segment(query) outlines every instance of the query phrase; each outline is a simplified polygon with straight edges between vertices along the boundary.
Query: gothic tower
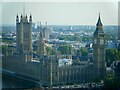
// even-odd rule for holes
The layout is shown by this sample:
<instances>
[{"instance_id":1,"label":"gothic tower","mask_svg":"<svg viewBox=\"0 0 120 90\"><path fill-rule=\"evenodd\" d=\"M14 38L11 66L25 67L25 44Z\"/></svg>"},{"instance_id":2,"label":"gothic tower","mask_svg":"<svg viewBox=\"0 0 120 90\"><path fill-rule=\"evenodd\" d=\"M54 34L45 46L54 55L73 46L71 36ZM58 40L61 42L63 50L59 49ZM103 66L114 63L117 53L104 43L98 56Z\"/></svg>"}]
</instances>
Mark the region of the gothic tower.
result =
<instances>
[{"instance_id":1,"label":"gothic tower","mask_svg":"<svg viewBox=\"0 0 120 90\"><path fill-rule=\"evenodd\" d=\"M44 55L46 55L45 42L42 28L41 23L39 27L40 31L38 43L38 54L41 60L42 58L43 60Z\"/></svg>"},{"instance_id":2,"label":"gothic tower","mask_svg":"<svg viewBox=\"0 0 120 90\"><path fill-rule=\"evenodd\" d=\"M23 29L23 24L21 22L22 22L22 19L21 20L21 21L19 21L19 16L17 14L16 19L16 44L17 52L22 53L23 51L23 30L22 27ZM23 17L22 16L21 14L21 18Z\"/></svg>"},{"instance_id":3,"label":"gothic tower","mask_svg":"<svg viewBox=\"0 0 120 90\"><path fill-rule=\"evenodd\" d=\"M30 14L29 19L29 21L26 14L26 16L22 15L24 16L21 15L20 20L19 22L19 17L17 14L16 21L16 42L17 52L20 54L24 53L27 57L27 61L30 61L32 58L32 17Z\"/></svg>"},{"instance_id":4,"label":"gothic tower","mask_svg":"<svg viewBox=\"0 0 120 90\"><path fill-rule=\"evenodd\" d=\"M103 26L101 21L100 14L99 15L98 21L96 25L96 29L93 35L93 60L95 73L94 73L96 77L96 78L101 80L104 79L105 73L105 68L106 70L105 66L107 65L105 65L106 51L106 35L103 30Z\"/></svg>"},{"instance_id":5,"label":"gothic tower","mask_svg":"<svg viewBox=\"0 0 120 90\"><path fill-rule=\"evenodd\" d=\"M43 27L41 25L41 21L39 26L40 27L38 27L40 31L39 36L39 38L37 46L37 53L39 57L40 65L40 82L44 83L47 82L48 76L47 77L49 69L48 68L47 61L49 61L46 56L46 51L45 42L43 34ZM48 70L48 71L47 72L47 70Z\"/></svg>"}]
</instances>

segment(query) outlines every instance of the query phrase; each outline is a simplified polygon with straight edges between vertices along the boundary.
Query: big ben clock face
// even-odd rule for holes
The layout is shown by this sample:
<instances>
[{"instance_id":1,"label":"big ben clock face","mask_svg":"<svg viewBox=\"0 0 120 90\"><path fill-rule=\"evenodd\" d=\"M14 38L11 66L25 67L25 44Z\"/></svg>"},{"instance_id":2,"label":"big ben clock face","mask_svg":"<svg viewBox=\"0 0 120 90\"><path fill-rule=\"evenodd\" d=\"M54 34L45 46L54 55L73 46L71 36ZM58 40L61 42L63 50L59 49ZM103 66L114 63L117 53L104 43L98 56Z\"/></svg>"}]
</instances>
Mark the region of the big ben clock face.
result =
<instances>
[{"instance_id":1,"label":"big ben clock face","mask_svg":"<svg viewBox=\"0 0 120 90\"><path fill-rule=\"evenodd\" d=\"M100 41L100 45L104 45L104 39L101 38Z\"/></svg>"}]
</instances>

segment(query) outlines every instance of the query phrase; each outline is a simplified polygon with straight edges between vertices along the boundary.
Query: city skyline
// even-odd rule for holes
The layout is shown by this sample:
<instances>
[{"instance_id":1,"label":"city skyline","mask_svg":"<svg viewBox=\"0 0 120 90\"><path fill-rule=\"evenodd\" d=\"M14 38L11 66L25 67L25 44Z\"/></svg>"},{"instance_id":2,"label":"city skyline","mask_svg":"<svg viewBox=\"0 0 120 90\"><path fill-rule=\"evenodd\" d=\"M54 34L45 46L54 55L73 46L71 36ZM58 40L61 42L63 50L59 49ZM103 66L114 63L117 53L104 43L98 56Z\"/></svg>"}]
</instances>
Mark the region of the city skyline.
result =
<instances>
[{"instance_id":1,"label":"city skyline","mask_svg":"<svg viewBox=\"0 0 120 90\"><path fill-rule=\"evenodd\" d=\"M47 21L49 25L95 25L97 18L96 18L100 12L102 20L102 21L104 25L117 25L118 23L118 10L117 3L113 2L78 2L79 3L75 2L72 3L68 2L33 2L23 2L25 3L20 2L5 2L3 3L2 4L2 24L5 25L15 25L15 23L14 21L17 14L18 13L19 17L23 11L23 5L25 4L25 15L28 14L28 15L32 14L33 18L33 22L36 23L41 21L43 25ZM11 12L12 9L12 14Z\"/></svg>"}]
</instances>

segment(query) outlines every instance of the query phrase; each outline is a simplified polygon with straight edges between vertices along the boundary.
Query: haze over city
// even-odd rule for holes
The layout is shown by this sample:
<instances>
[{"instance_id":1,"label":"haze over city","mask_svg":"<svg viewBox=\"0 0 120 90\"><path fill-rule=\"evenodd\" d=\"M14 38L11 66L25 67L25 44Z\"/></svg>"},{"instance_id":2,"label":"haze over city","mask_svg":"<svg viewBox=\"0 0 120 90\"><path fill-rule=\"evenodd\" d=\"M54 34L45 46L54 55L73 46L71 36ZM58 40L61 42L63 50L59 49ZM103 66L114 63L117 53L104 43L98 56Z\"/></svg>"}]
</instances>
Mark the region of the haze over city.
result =
<instances>
[{"instance_id":1,"label":"haze over city","mask_svg":"<svg viewBox=\"0 0 120 90\"><path fill-rule=\"evenodd\" d=\"M23 13L23 7L25 4L25 14L32 14L33 18L33 22L36 23L41 21L42 23L43 24L44 24L46 20L50 25L95 25L97 21L96 22L98 14L101 13L102 21L104 25L117 25L118 21L118 3L112 2L93 2L95 3L87 2L88 3L82 2L62 2L23 2L25 3L19 2L6 2L2 3L2 24L5 25L15 25L15 23L14 21L17 14L18 12L18 15L22 15L20 14Z\"/></svg>"}]
</instances>

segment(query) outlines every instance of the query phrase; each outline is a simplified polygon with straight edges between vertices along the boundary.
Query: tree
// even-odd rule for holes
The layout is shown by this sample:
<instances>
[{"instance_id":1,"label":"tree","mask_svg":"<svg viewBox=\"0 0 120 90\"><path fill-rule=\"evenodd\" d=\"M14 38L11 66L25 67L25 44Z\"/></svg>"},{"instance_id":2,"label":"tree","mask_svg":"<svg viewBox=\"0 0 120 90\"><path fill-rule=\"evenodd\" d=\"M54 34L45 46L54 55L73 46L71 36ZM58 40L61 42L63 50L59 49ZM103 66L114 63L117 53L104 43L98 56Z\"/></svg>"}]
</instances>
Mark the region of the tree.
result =
<instances>
[{"instance_id":1,"label":"tree","mask_svg":"<svg viewBox=\"0 0 120 90\"><path fill-rule=\"evenodd\" d=\"M116 61L120 60L120 52L116 49L107 49L106 52L106 58L107 66L109 66L114 62L112 61Z\"/></svg>"},{"instance_id":2,"label":"tree","mask_svg":"<svg viewBox=\"0 0 120 90\"><path fill-rule=\"evenodd\" d=\"M82 39L83 42L90 41L91 41L91 37L89 36L86 36L82 37Z\"/></svg>"},{"instance_id":3,"label":"tree","mask_svg":"<svg viewBox=\"0 0 120 90\"><path fill-rule=\"evenodd\" d=\"M114 77L116 76L107 76L104 81L104 87L107 88L112 88L110 89L115 88L119 88L119 84L116 78Z\"/></svg>"},{"instance_id":4,"label":"tree","mask_svg":"<svg viewBox=\"0 0 120 90\"><path fill-rule=\"evenodd\" d=\"M2 54L5 54L8 49L8 47L4 45L0 46L2 47Z\"/></svg>"},{"instance_id":5,"label":"tree","mask_svg":"<svg viewBox=\"0 0 120 90\"><path fill-rule=\"evenodd\" d=\"M83 48L85 47L79 49L80 53L81 51L82 56L88 56L88 52L87 48Z\"/></svg>"},{"instance_id":6,"label":"tree","mask_svg":"<svg viewBox=\"0 0 120 90\"><path fill-rule=\"evenodd\" d=\"M46 47L47 54L50 55L55 55L55 50L54 50L50 47Z\"/></svg>"},{"instance_id":7,"label":"tree","mask_svg":"<svg viewBox=\"0 0 120 90\"><path fill-rule=\"evenodd\" d=\"M59 52L60 50L61 54L71 54L71 51L72 47L70 46L64 45L60 45L58 49Z\"/></svg>"},{"instance_id":8,"label":"tree","mask_svg":"<svg viewBox=\"0 0 120 90\"><path fill-rule=\"evenodd\" d=\"M72 35L74 36L70 35L62 36L64 35L57 37L59 40L63 40L76 41L81 41L83 39L81 37L77 35Z\"/></svg>"}]
</instances>

